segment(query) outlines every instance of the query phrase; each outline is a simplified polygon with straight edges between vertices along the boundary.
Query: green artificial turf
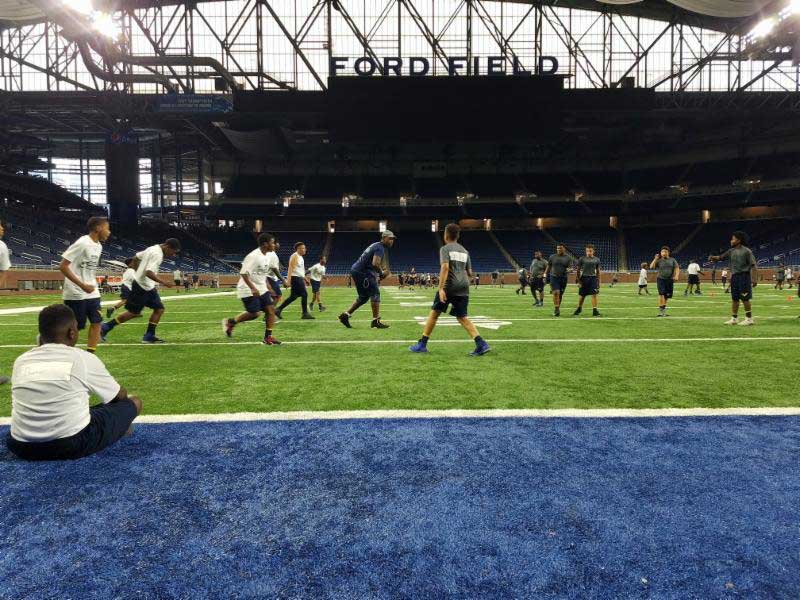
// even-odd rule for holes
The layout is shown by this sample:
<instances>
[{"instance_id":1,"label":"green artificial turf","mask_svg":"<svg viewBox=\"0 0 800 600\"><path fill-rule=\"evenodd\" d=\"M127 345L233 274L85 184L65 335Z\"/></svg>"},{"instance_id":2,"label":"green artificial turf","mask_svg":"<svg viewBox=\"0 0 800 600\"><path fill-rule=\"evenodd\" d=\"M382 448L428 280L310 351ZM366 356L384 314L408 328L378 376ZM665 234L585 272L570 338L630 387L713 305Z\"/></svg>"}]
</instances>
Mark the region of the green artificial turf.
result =
<instances>
[{"instance_id":1,"label":"green artificial turf","mask_svg":"<svg viewBox=\"0 0 800 600\"><path fill-rule=\"evenodd\" d=\"M148 316L117 328L98 352L118 381L144 400L145 414L215 413L249 411L462 408L601 408L780 406L798 405L796 395L784 376L798 344L800 338L800 301L793 290L780 292L763 285L755 289L755 328L725 326L724 321L730 316L729 299L719 287L705 286L705 296L684 298L681 283L666 319L657 319L657 297L637 297L634 286L603 287L599 301L603 317L593 319L588 301L582 317L570 316L577 301L576 286L570 285L559 319L554 319L549 295L544 308L532 308L530 295L516 296L512 285L501 289L483 286L471 295L470 314L503 322L496 330L478 326L493 348L486 357L468 357L473 345L459 326L439 326L432 336L429 355L414 355L406 348L422 333L415 317L426 317L434 290L383 289L383 318L392 328L381 331L369 328L369 306L362 308L353 319L354 329L347 330L337 322L337 314L349 305L356 294L347 288L322 288L328 312L315 312L316 321L301 321L299 301L287 309L274 334L283 341L310 343L275 347L262 347L263 321L241 324L230 341L222 333L220 319L240 313L241 305L233 294L168 301L158 335L172 344L151 347L139 344ZM14 359L26 349L6 346L35 344L36 313L0 316L0 373L9 373ZM57 296L0 297L0 309L58 302ZM1 386L0 416L10 415L10 386ZM656 341L680 338L686 341Z\"/></svg>"}]
</instances>

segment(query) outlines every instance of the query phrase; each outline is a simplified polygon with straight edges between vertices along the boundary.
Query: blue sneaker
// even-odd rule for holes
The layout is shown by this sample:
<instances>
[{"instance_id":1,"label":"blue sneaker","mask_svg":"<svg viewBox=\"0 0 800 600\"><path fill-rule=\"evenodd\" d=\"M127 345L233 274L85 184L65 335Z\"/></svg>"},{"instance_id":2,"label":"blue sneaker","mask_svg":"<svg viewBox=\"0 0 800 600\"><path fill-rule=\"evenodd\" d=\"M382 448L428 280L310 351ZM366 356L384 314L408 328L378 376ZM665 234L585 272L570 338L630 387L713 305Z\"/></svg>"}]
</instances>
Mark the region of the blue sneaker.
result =
<instances>
[{"instance_id":1,"label":"blue sneaker","mask_svg":"<svg viewBox=\"0 0 800 600\"><path fill-rule=\"evenodd\" d=\"M162 339L156 336L151 334L146 334L142 339L142 343L151 344L162 344L166 342Z\"/></svg>"},{"instance_id":2,"label":"blue sneaker","mask_svg":"<svg viewBox=\"0 0 800 600\"><path fill-rule=\"evenodd\" d=\"M480 345L476 346L475 350L469 353L470 356L480 356L488 353L491 349L487 342L483 341Z\"/></svg>"},{"instance_id":3,"label":"blue sneaker","mask_svg":"<svg viewBox=\"0 0 800 600\"><path fill-rule=\"evenodd\" d=\"M100 338L102 342L106 342L107 341L106 337L108 333L109 333L111 329L108 325L108 323L103 323L101 326L100 334Z\"/></svg>"},{"instance_id":4,"label":"blue sneaker","mask_svg":"<svg viewBox=\"0 0 800 600\"><path fill-rule=\"evenodd\" d=\"M428 353L428 350L426 345L421 342L417 342L409 348L410 351L416 353Z\"/></svg>"}]
</instances>

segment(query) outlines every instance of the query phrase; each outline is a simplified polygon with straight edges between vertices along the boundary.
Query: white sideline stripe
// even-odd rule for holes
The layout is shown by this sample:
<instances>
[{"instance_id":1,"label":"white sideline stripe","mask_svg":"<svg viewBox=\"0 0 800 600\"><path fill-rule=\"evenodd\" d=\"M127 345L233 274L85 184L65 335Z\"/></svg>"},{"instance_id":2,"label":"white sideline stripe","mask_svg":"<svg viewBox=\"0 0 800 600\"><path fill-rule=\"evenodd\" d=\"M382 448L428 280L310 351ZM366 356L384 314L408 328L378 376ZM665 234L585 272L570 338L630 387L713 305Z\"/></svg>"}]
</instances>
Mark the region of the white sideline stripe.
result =
<instances>
[{"instance_id":1,"label":"white sideline stripe","mask_svg":"<svg viewBox=\"0 0 800 600\"><path fill-rule=\"evenodd\" d=\"M390 410L320 411L294 411L288 412L197 414L159 415L144 415L137 418L135 424L149 424L207 422L282 421L319 420L369 420L392 419L428 419L521 418L643 418L688 417L757 416L800 416L800 407L742 407L738 408L672 408L650 409L455 409L435 410ZM10 425L11 419L7 417L0 417L0 426Z\"/></svg>"},{"instance_id":2,"label":"white sideline stripe","mask_svg":"<svg viewBox=\"0 0 800 600\"><path fill-rule=\"evenodd\" d=\"M533 344L540 343L547 344L570 343L650 343L673 342L745 342L768 341L800 341L800 336L770 336L768 337L713 337L665 338L506 338L489 339L492 344L510 343ZM307 340L283 341L281 345L360 345L393 344L415 344L419 339L391 340L379 340ZM179 342L159 344L129 343L104 343L99 348L116 347L160 347L195 346L222 346L226 345L239 346L262 345L261 341L233 342ZM435 339L431 342L434 346L441 344L473 344L473 340L465 339ZM7 344L0 345L0 349L31 348L34 344Z\"/></svg>"},{"instance_id":3,"label":"white sideline stripe","mask_svg":"<svg viewBox=\"0 0 800 600\"><path fill-rule=\"evenodd\" d=\"M201 298L217 296L226 296L235 295L234 291L228 292L217 292L213 293L176 295L164 296L160 299L165 302L168 301ZM12 315L39 312L47 306L45 304L40 306L35 306L4 309L0 309L0 316ZM120 300L119 299L100 302L102 307L114 305ZM61 298L54 295L54 299L57 303L61 303Z\"/></svg>"}]
</instances>

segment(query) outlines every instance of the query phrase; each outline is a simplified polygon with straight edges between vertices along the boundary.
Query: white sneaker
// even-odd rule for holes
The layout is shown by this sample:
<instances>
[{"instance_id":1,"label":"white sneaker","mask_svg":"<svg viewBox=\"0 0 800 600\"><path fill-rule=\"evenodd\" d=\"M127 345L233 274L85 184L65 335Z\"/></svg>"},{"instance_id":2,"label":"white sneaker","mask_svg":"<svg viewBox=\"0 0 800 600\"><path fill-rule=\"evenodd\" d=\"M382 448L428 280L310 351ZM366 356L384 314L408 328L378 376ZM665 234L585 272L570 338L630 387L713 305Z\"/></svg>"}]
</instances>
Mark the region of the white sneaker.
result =
<instances>
[{"instance_id":1,"label":"white sneaker","mask_svg":"<svg viewBox=\"0 0 800 600\"><path fill-rule=\"evenodd\" d=\"M754 322L752 318L745 318L744 320L739 323L738 324L738 325L743 326L750 326L754 325Z\"/></svg>"},{"instance_id":2,"label":"white sneaker","mask_svg":"<svg viewBox=\"0 0 800 600\"><path fill-rule=\"evenodd\" d=\"M735 325L739 324L739 323L737 319L732 317L732 318L725 322L726 325Z\"/></svg>"}]
</instances>

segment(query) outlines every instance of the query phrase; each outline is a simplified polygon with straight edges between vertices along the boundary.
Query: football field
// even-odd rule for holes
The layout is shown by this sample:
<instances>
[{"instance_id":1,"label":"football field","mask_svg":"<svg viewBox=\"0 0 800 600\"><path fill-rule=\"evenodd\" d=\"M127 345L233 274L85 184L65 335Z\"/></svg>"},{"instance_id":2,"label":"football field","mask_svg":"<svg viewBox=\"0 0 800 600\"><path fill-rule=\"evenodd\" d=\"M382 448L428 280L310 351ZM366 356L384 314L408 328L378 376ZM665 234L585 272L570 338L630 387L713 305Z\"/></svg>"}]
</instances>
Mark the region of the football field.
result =
<instances>
[{"instance_id":1,"label":"football field","mask_svg":"<svg viewBox=\"0 0 800 600\"><path fill-rule=\"evenodd\" d=\"M577 301L576 286L569 286L560 317L554 319L549 295L543 308L532 308L531 295L517 296L510 285L502 289L483 286L471 292L470 315L493 350L484 357L468 357L473 344L452 317L442 317L430 343L428 356L411 354L407 347L419 338L434 290L383 288L382 316L391 329L371 330L368 305L354 315L352 330L343 328L336 316L350 305L356 293L348 288L322 288L327 312L314 311L315 321L300 320L300 301L287 308L274 333L284 344L279 347L262 347L263 321L239 324L231 340L222 335L221 319L241 313L241 303L231 292L182 294L168 301L158 334L169 343L152 347L140 343L148 315L117 328L97 352L115 377L131 392L143 398L145 414L165 414L396 409L744 407L797 405L790 367L800 336L800 305L795 290L778 291L764 284L755 289L755 327L734 327L723 324L730 316L729 298L720 287L705 286L704 296L684 297L681 291L670 303L668 318L657 318L657 297L638 297L632 285L604 286L600 296L601 317L592 317L590 308L580 317L571 316ZM36 313L17 310L57 301L57 296L0 298L0 371L9 372L14 359L36 341ZM0 416L10 415L10 391L0 387Z\"/></svg>"},{"instance_id":2,"label":"football field","mask_svg":"<svg viewBox=\"0 0 800 600\"><path fill-rule=\"evenodd\" d=\"M144 399L144 413L132 435L98 454L71 463L25 463L0 446L0 598L354 598L797 598L800 594L799 468L800 418L794 375L800 330L800 304L792 293L757 287L755 327L727 327L728 296L707 286L706 296L675 298L668 318L658 318L655 297L637 297L630 285L601 290L602 317L570 317L577 296L568 293L561 319L552 318L550 306L537 308L509 287L473 291L470 310L493 351L482 357L467 357L473 345L460 328L443 319L425 356L407 351L419 335L434 291L383 289L385 330L370 329L368 313L357 314L349 331L335 319L354 297L351 289L323 289L328 310L301 322L298 307L291 306L276 329L282 347L261 346L262 322L239 325L232 340L223 335L221 320L238 312L241 304L232 294L201 292L165 301L167 311L158 332L169 344L141 345L144 322L119 326L98 353L121 383ZM35 310L53 297L7 300L0 310L0 373L35 340ZM491 409L669 409L676 412L496 412ZM8 434L10 389L0 387L0 439ZM733 408L739 413L692 412L696 409ZM465 414L434 409L489 409Z\"/></svg>"}]
</instances>

